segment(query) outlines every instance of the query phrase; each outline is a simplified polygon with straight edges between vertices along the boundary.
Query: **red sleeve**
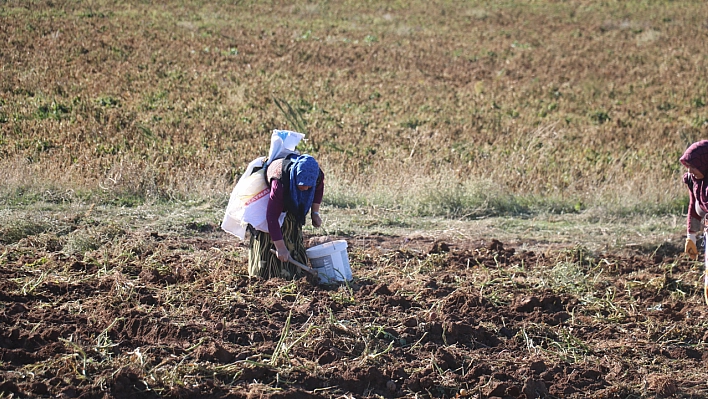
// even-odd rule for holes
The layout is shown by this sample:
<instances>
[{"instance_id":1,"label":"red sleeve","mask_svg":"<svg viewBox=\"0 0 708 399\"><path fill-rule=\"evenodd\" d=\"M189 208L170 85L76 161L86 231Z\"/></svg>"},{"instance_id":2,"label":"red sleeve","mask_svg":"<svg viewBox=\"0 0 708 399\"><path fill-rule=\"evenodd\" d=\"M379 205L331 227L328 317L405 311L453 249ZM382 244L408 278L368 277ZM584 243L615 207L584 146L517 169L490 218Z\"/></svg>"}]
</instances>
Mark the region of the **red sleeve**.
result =
<instances>
[{"instance_id":1,"label":"red sleeve","mask_svg":"<svg viewBox=\"0 0 708 399\"><path fill-rule=\"evenodd\" d=\"M687 216L687 232L690 234L695 234L699 232L695 228L691 228L699 225L702 218L697 214L696 209L696 200L693 192L689 189L689 200Z\"/></svg>"},{"instance_id":2,"label":"red sleeve","mask_svg":"<svg viewBox=\"0 0 708 399\"><path fill-rule=\"evenodd\" d=\"M266 219L270 236L273 241L283 240L281 228L279 222L279 218L284 209L285 200L284 195L285 191L282 186L279 180L273 179L271 182L271 189L266 214Z\"/></svg>"},{"instance_id":3,"label":"red sleeve","mask_svg":"<svg viewBox=\"0 0 708 399\"><path fill-rule=\"evenodd\" d=\"M698 214L696 210L696 198L694 194L694 189L695 183L690 173L684 173L682 180L686 185L688 189L689 193L689 202L687 212L687 230L688 234L697 234L703 231L702 222L702 218Z\"/></svg>"}]
</instances>

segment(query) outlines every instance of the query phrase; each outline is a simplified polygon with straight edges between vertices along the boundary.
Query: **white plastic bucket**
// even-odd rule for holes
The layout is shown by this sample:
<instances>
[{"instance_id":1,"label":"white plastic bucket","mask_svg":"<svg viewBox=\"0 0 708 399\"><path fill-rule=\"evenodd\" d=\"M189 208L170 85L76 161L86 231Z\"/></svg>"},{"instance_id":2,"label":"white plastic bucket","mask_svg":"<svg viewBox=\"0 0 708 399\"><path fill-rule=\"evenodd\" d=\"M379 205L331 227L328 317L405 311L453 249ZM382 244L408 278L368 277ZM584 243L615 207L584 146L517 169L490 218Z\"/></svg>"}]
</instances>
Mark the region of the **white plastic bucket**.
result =
<instances>
[{"instance_id":1,"label":"white plastic bucket","mask_svg":"<svg viewBox=\"0 0 708 399\"><path fill-rule=\"evenodd\" d=\"M347 251L347 242L344 240L336 240L312 247L306 250L306 253L314 270L318 272L320 282L327 284L345 281L349 281L353 278L349 262Z\"/></svg>"}]
</instances>

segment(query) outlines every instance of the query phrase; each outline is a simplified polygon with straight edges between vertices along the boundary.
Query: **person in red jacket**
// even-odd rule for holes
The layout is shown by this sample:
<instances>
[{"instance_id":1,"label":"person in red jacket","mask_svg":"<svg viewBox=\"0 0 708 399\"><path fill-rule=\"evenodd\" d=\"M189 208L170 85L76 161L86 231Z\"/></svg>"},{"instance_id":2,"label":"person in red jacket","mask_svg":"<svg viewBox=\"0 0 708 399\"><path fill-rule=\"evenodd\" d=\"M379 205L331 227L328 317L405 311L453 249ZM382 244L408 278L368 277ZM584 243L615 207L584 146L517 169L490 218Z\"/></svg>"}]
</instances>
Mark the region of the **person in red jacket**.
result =
<instances>
[{"instance_id":1,"label":"person in red jacket","mask_svg":"<svg viewBox=\"0 0 708 399\"><path fill-rule=\"evenodd\" d=\"M683 176L683 181L687 185L689 192L689 202L687 218L687 236L685 244L685 253L692 259L696 260L699 254L696 243L698 235L703 234L705 217L708 212L708 179L704 178L708 176L708 139L692 143L680 158L680 163L687 168L687 172Z\"/></svg>"},{"instance_id":2,"label":"person in red jacket","mask_svg":"<svg viewBox=\"0 0 708 399\"><path fill-rule=\"evenodd\" d=\"M680 159L681 164L689 170L684 174L683 179L689 190L689 204L687 220L687 236L685 244L685 252L692 259L697 260L699 255L696 243L696 239L697 235L704 232L706 216L708 213L708 140L703 140L692 144L684 153ZM704 256L705 269L704 272L704 300L708 305L708 251Z\"/></svg>"},{"instance_id":3,"label":"person in red jacket","mask_svg":"<svg viewBox=\"0 0 708 399\"><path fill-rule=\"evenodd\" d=\"M324 174L315 159L309 155L292 154L285 158L274 160L266 167L266 178L270 187L270 191L266 214L268 232L252 229L251 233L249 253L249 275L266 278L279 277L290 279L301 275L302 271L289 262L291 258L303 264L307 264L302 228L309 212L313 227L321 227L322 221L319 212L324 190ZM275 255L270 251L275 250Z\"/></svg>"}]
</instances>

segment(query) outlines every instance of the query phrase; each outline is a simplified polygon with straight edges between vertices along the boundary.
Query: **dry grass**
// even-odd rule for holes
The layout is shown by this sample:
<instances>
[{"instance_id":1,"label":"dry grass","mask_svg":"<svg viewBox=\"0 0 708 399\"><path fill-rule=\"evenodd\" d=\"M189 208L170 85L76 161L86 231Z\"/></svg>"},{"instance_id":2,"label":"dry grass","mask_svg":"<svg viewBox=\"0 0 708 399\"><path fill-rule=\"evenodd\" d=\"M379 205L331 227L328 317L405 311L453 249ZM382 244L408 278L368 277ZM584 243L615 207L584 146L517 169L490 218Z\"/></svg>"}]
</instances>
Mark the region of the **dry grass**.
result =
<instances>
[{"instance_id":1,"label":"dry grass","mask_svg":"<svg viewBox=\"0 0 708 399\"><path fill-rule=\"evenodd\" d=\"M303 117L310 139L302 148L320 158L332 183L328 192L334 205L355 206L364 203L401 206L418 214L452 215L513 213L533 211L570 212L599 206L622 212L676 213L684 203L677 159L688 143L703 137L708 127L707 61L703 50L707 35L704 2L465 2L414 3L405 6L383 3L263 4L259 2L224 2L151 5L137 2L118 5L104 1L55 3L6 1L0 7L3 42L0 48L0 174L5 202L43 199L49 191L55 201L82 199L126 204L196 197L223 201L248 160L266 153L270 129L291 127L274 100L286 101ZM424 194L449 186L453 196ZM441 201L442 211L430 211Z\"/></svg>"}]
</instances>

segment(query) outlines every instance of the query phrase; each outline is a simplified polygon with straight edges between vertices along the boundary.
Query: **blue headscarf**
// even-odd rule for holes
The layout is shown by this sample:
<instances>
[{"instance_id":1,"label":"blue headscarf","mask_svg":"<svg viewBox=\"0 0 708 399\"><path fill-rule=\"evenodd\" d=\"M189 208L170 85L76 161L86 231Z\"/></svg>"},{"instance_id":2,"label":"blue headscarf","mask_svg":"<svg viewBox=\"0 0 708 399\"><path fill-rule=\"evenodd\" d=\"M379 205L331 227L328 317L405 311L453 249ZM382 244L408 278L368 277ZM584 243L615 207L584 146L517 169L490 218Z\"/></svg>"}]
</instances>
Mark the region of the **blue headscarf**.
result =
<instances>
[{"instance_id":1,"label":"blue headscarf","mask_svg":"<svg viewBox=\"0 0 708 399\"><path fill-rule=\"evenodd\" d=\"M298 221L303 226L305 222L305 217L312 205L320 169L316 160L311 155L301 155L292 159L290 174L290 199ZM311 187L308 190L302 191L297 188L302 185Z\"/></svg>"}]
</instances>

